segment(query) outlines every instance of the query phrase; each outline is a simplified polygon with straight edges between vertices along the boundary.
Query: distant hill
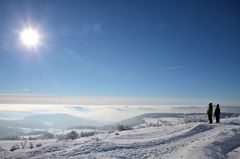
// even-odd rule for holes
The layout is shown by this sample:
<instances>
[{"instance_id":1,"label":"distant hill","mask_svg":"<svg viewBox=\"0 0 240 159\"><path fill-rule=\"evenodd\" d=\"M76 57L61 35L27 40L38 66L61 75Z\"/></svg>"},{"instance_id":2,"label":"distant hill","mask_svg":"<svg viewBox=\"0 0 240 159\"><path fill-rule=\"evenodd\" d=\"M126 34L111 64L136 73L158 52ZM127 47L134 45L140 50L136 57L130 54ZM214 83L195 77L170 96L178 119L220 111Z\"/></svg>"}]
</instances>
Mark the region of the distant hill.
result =
<instances>
[{"instance_id":1,"label":"distant hill","mask_svg":"<svg viewBox=\"0 0 240 159\"><path fill-rule=\"evenodd\" d=\"M83 125L83 126L87 125L91 125L96 126L94 125L99 125L100 123L90 120L78 117L73 116L66 114L42 114L40 115L36 115L27 117L21 120L16 121L17 124L20 125L29 127L46 128L66 128L78 125ZM37 126L36 124L37 122Z\"/></svg>"},{"instance_id":2,"label":"distant hill","mask_svg":"<svg viewBox=\"0 0 240 159\"><path fill-rule=\"evenodd\" d=\"M10 110L12 111L8 110L0 110L0 120L18 120L31 115L34 115L34 113L27 111L16 111Z\"/></svg>"},{"instance_id":3,"label":"distant hill","mask_svg":"<svg viewBox=\"0 0 240 159\"><path fill-rule=\"evenodd\" d=\"M5 137L9 137L27 135L19 128L27 128L46 129L51 128L66 129L70 127L80 126L85 127L92 127L101 125L102 123L78 117L73 116L66 114L40 114L36 115L33 115L16 120L0 120L0 139Z\"/></svg>"},{"instance_id":4,"label":"distant hill","mask_svg":"<svg viewBox=\"0 0 240 159\"><path fill-rule=\"evenodd\" d=\"M105 129L106 130L113 130L115 129L117 125L123 125L131 127L133 127L144 123L146 118L156 118L169 117L173 117L180 118L184 116L184 114L182 113L148 113L140 115L127 119L123 120L113 124L102 126L99 128L103 130Z\"/></svg>"},{"instance_id":5,"label":"distant hill","mask_svg":"<svg viewBox=\"0 0 240 159\"><path fill-rule=\"evenodd\" d=\"M182 118L187 114L181 113L146 113L148 114L144 114L140 115L108 125L102 126L102 123L101 123L83 118L73 116L66 114L43 114L33 115L17 120L0 120L0 137L11 136L20 136L26 134L19 128L29 128L46 129L50 128L67 129L87 129L110 130L115 130L117 125L123 125L127 126L132 127L143 124L144 123L146 118L161 118L168 117L166 118L173 117L178 118ZM237 116L240 116L240 114L238 113L222 113L221 118ZM206 113L189 113L189 115L206 115Z\"/></svg>"},{"instance_id":6,"label":"distant hill","mask_svg":"<svg viewBox=\"0 0 240 159\"><path fill-rule=\"evenodd\" d=\"M148 113L144 114L131 118L124 120L121 121L116 124L127 125L131 127L134 126L141 124L143 124L144 123L146 118L156 118L171 117L181 118L185 115L182 113Z\"/></svg>"},{"instance_id":7,"label":"distant hill","mask_svg":"<svg viewBox=\"0 0 240 159\"><path fill-rule=\"evenodd\" d=\"M18 128L8 127L4 125L0 125L0 141L2 138L9 137L14 137L18 136L25 135L25 134L22 130Z\"/></svg>"},{"instance_id":8,"label":"distant hill","mask_svg":"<svg viewBox=\"0 0 240 159\"><path fill-rule=\"evenodd\" d=\"M26 117L22 119L9 121L4 120L0 120L0 125L15 127L28 128L57 128L64 129L78 125L87 126L87 125L94 126L101 124L101 123L94 121L78 117L73 116L66 114L37 114L39 115L34 115Z\"/></svg>"},{"instance_id":9,"label":"distant hill","mask_svg":"<svg viewBox=\"0 0 240 159\"><path fill-rule=\"evenodd\" d=\"M184 116L184 114L180 113L148 113L140 115L127 119L111 124L100 126L89 126L91 127L85 126L79 126L69 127L69 129L85 129L89 128L90 129L107 130L113 130L115 129L117 125L123 125L131 127L139 125L144 123L146 118L153 118L170 117L178 117L180 118Z\"/></svg>"}]
</instances>

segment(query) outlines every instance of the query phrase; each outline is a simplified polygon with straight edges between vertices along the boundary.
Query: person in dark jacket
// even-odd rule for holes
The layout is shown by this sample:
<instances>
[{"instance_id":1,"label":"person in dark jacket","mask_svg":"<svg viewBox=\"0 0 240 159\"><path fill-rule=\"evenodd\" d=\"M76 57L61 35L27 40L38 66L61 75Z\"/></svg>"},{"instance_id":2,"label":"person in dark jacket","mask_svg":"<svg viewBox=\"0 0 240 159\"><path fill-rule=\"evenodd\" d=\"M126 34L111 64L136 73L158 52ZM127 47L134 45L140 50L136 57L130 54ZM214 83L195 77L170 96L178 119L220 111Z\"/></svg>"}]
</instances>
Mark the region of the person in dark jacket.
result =
<instances>
[{"instance_id":1,"label":"person in dark jacket","mask_svg":"<svg viewBox=\"0 0 240 159\"><path fill-rule=\"evenodd\" d=\"M212 122L212 116L213 108L213 104L211 103L209 103L209 106L207 112L208 118L210 125Z\"/></svg>"},{"instance_id":2,"label":"person in dark jacket","mask_svg":"<svg viewBox=\"0 0 240 159\"><path fill-rule=\"evenodd\" d=\"M220 112L221 114L220 110L219 105L218 103L214 112L214 116L216 117L216 123L220 123Z\"/></svg>"}]
</instances>

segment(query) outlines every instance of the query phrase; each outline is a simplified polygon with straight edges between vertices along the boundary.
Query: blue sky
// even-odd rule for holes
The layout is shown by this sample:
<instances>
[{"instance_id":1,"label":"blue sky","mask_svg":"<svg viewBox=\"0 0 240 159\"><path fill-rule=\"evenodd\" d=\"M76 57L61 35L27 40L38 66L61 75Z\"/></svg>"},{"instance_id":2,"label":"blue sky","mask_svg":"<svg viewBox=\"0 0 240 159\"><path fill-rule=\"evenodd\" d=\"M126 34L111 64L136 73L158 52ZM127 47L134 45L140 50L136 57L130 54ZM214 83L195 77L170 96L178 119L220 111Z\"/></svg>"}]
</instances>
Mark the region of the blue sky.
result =
<instances>
[{"instance_id":1,"label":"blue sky","mask_svg":"<svg viewBox=\"0 0 240 159\"><path fill-rule=\"evenodd\" d=\"M240 4L238 0L222 1L209 0L195 1L164 1L156 0L144 1L140 0L122 1L111 0L105 1L81 1L77 0L65 1L54 0L28 1L9 1L1 0L0 5L0 91L3 95L7 93L16 95L21 94L59 96L102 96L106 97L119 96L130 97L134 96L141 97L169 97L173 100L180 97L190 99L214 99L224 101L229 101L240 104L240 28ZM23 46L19 40L19 32L28 25L38 29L42 37L41 44L34 51ZM202 101L207 103L210 101Z\"/></svg>"}]
</instances>

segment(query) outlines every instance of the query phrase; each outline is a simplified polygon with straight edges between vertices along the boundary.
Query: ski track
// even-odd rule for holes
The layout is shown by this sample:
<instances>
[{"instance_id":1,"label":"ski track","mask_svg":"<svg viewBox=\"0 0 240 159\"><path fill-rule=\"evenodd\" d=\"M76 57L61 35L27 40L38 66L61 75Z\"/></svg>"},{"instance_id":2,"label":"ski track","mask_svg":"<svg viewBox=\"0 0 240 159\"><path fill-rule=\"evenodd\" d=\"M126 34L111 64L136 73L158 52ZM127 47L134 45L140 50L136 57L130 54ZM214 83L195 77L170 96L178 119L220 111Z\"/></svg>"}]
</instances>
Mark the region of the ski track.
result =
<instances>
[{"instance_id":1,"label":"ski track","mask_svg":"<svg viewBox=\"0 0 240 159\"><path fill-rule=\"evenodd\" d=\"M96 141L93 137L86 141L79 140L66 142L59 142L47 144L43 147L25 150L19 150L12 152L7 151L0 153L1 158L7 159L14 158L20 159L25 158L37 159L44 158L68 158L73 159L86 158L90 159L101 158L112 158L116 159L139 158L143 159L148 158L170 158L199 159L203 158L216 159L220 159L231 158L231 156L227 156L240 146L240 118L222 120L221 124L193 123L184 124L173 126L156 127L152 128L151 127L128 131L120 132L120 135L109 134L105 133L97 136L100 140Z\"/></svg>"}]
</instances>

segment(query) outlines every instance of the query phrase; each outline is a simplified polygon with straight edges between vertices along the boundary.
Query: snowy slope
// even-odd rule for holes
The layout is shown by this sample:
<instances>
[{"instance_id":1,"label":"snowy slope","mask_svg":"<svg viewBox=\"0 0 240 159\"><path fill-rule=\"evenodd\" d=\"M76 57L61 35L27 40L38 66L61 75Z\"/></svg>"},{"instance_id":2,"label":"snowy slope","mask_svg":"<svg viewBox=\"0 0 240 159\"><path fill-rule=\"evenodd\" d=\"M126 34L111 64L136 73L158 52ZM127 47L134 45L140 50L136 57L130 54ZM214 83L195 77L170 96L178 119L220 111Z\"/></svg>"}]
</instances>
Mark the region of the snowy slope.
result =
<instances>
[{"instance_id":1,"label":"snowy slope","mask_svg":"<svg viewBox=\"0 0 240 159\"><path fill-rule=\"evenodd\" d=\"M88 138L81 138L75 141L61 142L50 142L39 148L29 149L21 149L13 152L0 150L0 158L62 158L123 158L155 158L157 159L162 158L179 159L177 158L192 159L200 159L204 158L217 159L231 158L234 159L239 156L240 142L240 118L233 118L229 119L223 119L221 124L214 124L210 125L203 122L199 122L182 124L171 126L149 127L142 128L126 131L119 132L119 136L114 133L104 133ZM0 143L0 146L4 147Z\"/></svg>"}]
</instances>

